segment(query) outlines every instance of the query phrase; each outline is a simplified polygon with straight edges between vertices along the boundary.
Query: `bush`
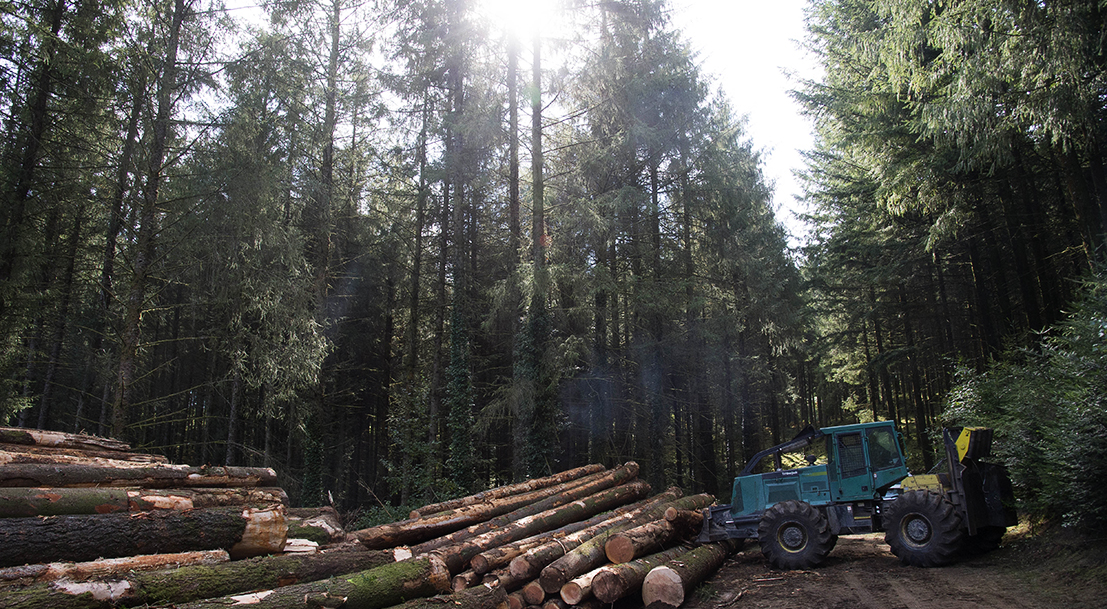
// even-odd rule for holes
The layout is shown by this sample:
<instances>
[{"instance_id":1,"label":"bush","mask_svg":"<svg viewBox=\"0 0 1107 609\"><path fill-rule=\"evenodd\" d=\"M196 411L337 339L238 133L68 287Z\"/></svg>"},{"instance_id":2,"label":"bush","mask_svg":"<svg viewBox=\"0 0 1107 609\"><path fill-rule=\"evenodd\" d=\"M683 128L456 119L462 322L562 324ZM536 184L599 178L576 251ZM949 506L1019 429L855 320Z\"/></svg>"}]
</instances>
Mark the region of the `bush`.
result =
<instances>
[{"instance_id":1,"label":"bush","mask_svg":"<svg viewBox=\"0 0 1107 609\"><path fill-rule=\"evenodd\" d=\"M1021 507L1035 515L1048 518L1060 517L1065 524L1107 530L1107 487L1100 472L1107 471L1107 280L1107 273L1101 271L1086 281L1082 297L1069 317L1043 338L1039 351L1023 350L1012 353L981 375L961 370L958 383L950 395L946 416L948 424L981 425L996 429L995 452L1009 467Z\"/></svg>"}]
</instances>

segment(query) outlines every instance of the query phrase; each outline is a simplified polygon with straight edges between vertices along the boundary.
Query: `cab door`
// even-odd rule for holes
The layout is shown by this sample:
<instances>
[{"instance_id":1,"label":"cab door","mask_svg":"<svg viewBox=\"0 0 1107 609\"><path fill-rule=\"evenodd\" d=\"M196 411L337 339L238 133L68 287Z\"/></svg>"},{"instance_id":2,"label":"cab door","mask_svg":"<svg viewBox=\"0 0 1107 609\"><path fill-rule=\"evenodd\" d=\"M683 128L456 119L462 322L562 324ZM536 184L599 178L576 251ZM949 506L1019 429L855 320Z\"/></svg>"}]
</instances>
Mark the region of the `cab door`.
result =
<instances>
[{"instance_id":1,"label":"cab door","mask_svg":"<svg viewBox=\"0 0 1107 609\"><path fill-rule=\"evenodd\" d=\"M833 435L831 440L833 455L833 469L835 474L831 490L833 500L837 502L872 499L874 495L870 469L867 465L864 430Z\"/></svg>"}]
</instances>

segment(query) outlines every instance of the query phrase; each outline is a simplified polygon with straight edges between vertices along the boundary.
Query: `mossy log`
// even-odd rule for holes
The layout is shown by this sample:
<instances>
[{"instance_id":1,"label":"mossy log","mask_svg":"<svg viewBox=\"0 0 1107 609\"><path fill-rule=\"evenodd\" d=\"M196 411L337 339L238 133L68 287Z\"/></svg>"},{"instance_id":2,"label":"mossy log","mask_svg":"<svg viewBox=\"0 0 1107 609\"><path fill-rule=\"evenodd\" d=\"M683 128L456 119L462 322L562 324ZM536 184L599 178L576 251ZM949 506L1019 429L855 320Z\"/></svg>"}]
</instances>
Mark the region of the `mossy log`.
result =
<instances>
[{"instance_id":1,"label":"mossy log","mask_svg":"<svg viewBox=\"0 0 1107 609\"><path fill-rule=\"evenodd\" d=\"M318 508L294 508L288 510L288 538L306 539L322 545L343 541L346 539L346 532L335 509L329 506Z\"/></svg>"},{"instance_id":2,"label":"mossy log","mask_svg":"<svg viewBox=\"0 0 1107 609\"><path fill-rule=\"evenodd\" d=\"M172 603L173 609L206 609L231 605L250 605L257 609L287 609L329 607L341 607L345 609L380 609L403 603L410 600L429 597L450 591L450 576L444 565L434 555L382 565L369 570L330 578L314 582L291 585L242 595L221 597L186 603Z\"/></svg>"},{"instance_id":3,"label":"mossy log","mask_svg":"<svg viewBox=\"0 0 1107 609\"><path fill-rule=\"evenodd\" d=\"M419 544L410 548L412 555L422 555L443 547L456 545L466 540L505 526L524 518L567 504L605 489L621 485L634 479L639 471L638 463L628 462L622 466L604 473L587 483L575 486L562 492L488 520Z\"/></svg>"},{"instance_id":4,"label":"mossy log","mask_svg":"<svg viewBox=\"0 0 1107 609\"><path fill-rule=\"evenodd\" d=\"M408 601L394 608L395 609L508 609L507 592L496 586L479 585L456 593Z\"/></svg>"},{"instance_id":5,"label":"mossy log","mask_svg":"<svg viewBox=\"0 0 1107 609\"><path fill-rule=\"evenodd\" d=\"M663 565L653 568L645 577L642 584L642 598L644 606L652 606L656 604L672 607L679 607L693 588L717 570L727 558L740 544L733 539L715 543L705 544L681 555Z\"/></svg>"},{"instance_id":6,"label":"mossy log","mask_svg":"<svg viewBox=\"0 0 1107 609\"><path fill-rule=\"evenodd\" d=\"M544 487L533 491L488 500L479 504L469 505L425 516L381 525L357 531L355 534L361 543L370 549L383 549L423 542L496 517L527 507L554 496L565 496L572 487L582 485L577 479L562 484ZM584 478L589 481L605 476L602 472Z\"/></svg>"},{"instance_id":7,"label":"mossy log","mask_svg":"<svg viewBox=\"0 0 1107 609\"><path fill-rule=\"evenodd\" d=\"M81 587L43 583L0 591L0 607L17 609L108 609L113 607L188 603L194 601L323 580L330 577L369 570L382 565L394 564L388 552L368 551L355 545L354 549L338 549L315 554L265 556L219 564L192 565L158 571L134 572Z\"/></svg>"},{"instance_id":8,"label":"mossy log","mask_svg":"<svg viewBox=\"0 0 1107 609\"><path fill-rule=\"evenodd\" d=\"M617 506L636 501L649 494L650 486L645 481L635 480L626 484L604 490L564 505L540 513L525 517L473 538L467 540L458 545L441 548L434 550L446 563L452 573L458 573L465 569L472 557L485 550L529 536L539 532L548 531L572 522L584 519Z\"/></svg>"},{"instance_id":9,"label":"mossy log","mask_svg":"<svg viewBox=\"0 0 1107 609\"><path fill-rule=\"evenodd\" d=\"M217 508L179 512L169 510L144 512L0 519L0 567L55 561L87 561L99 558L112 558L142 554L170 553L206 549L228 549L233 557L244 557L281 551L287 531L283 505L269 509L235 508Z\"/></svg>"},{"instance_id":10,"label":"mossy log","mask_svg":"<svg viewBox=\"0 0 1107 609\"><path fill-rule=\"evenodd\" d=\"M616 565L606 565L598 569L591 582L593 595L600 601L606 603L612 603L633 593L640 591L643 580L649 571L689 551L690 547L682 545L625 563Z\"/></svg>"},{"instance_id":11,"label":"mossy log","mask_svg":"<svg viewBox=\"0 0 1107 609\"><path fill-rule=\"evenodd\" d=\"M604 471L604 466L600 464L590 464L545 477L529 479L519 483L497 487L471 495L425 506L412 511L409 516L413 519L426 516L440 512L483 503L499 498L525 493L547 487L560 485L582 477Z\"/></svg>"},{"instance_id":12,"label":"mossy log","mask_svg":"<svg viewBox=\"0 0 1107 609\"><path fill-rule=\"evenodd\" d=\"M5 518L90 514L166 509L187 510L201 508L239 506L258 506L272 504L288 504L287 494L281 489L274 487L251 488L176 489L102 488L93 487L79 488L37 488L15 487L11 488L0 488L0 517Z\"/></svg>"},{"instance_id":13,"label":"mossy log","mask_svg":"<svg viewBox=\"0 0 1107 609\"><path fill-rule=\"evenodd\" d=\"M0 487L131 487L152 488L253 487L275 486L277 482L276 472L270 468L194 466L166 464L151 464L143 467L119 468L72 464L43 465L39 464L12 464L0 468Z\"/></svg>"},{"instance_id":14,"label":"mossy log","mask_svg":"<svg viewBox=\"0 0 1107 609\"><path fill-rule=\"evenodd\" d=\"M183 567L193 565L209 565L230 561L229 553L224 550L204 550L200 551L164 554L141 555L84 562L58 562L19 566L0 569L0 588L16 585L24 586L35 583L46 583L62 579L73 581L81 581L111 577L122 577L131 572Z\"/></svg>"},{"instance_id":15,"label":"mossy log","mask_svg":"<svg viewBox=\"0 0 1107 609\"><path fill-rule=\"evenodd\" d=\"M678 499L668 504L655 507L640 514L637 520L630 523L617 526L585 542L551 563L542 570L539 580L546 591L552 593L558 592L565 583L577 576L603 565L607 560L604 550L605 543L616 534L635 526L649 522L663 516L666 508L674 506L680 509L698 509L714 503L714 499L711 495L702 494Z\"/></svg>"},{"instance_id":16,"label":"mossy log","mask_svg":"<svg viewBox=\"0 0 1107 609\"><path fill-rule=\"evenodd\" d=\"M47 446L67 448L120 451L131 451L131 446L124 442L109 438L79 434L71 434L59 432L7 427L0 427L0 442L13 444Z\"/></svg>"}]
</instances>

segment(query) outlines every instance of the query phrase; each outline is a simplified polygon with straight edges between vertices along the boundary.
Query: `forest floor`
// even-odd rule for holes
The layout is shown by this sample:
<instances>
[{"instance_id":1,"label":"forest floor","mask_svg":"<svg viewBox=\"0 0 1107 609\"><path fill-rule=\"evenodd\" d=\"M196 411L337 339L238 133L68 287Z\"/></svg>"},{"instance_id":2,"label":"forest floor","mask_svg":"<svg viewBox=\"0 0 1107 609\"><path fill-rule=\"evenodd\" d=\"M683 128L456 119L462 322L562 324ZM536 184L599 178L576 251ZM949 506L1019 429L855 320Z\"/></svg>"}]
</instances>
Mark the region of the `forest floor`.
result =
<instances>
[{"instance_id":1,"label":"forest floor","mask_svg":"<svg viewBox=\"0 0 1107 609\"><path fill-rule=\"evenodd\" d=\"M1024 527L1010 530L999 551L967 558L945 568L928 569L903 566L883 541L883 534L841 538L825 563L816 569L803 571L780 571L770 568L755 543L748 542L709 580L700 585L682 607L686 609L947 609L970 608L1007 609L1084 609L1107 608L1107 540L1078 540L1070 530L1054 529L1032 535Z\"/></svg>"}]
</instances>

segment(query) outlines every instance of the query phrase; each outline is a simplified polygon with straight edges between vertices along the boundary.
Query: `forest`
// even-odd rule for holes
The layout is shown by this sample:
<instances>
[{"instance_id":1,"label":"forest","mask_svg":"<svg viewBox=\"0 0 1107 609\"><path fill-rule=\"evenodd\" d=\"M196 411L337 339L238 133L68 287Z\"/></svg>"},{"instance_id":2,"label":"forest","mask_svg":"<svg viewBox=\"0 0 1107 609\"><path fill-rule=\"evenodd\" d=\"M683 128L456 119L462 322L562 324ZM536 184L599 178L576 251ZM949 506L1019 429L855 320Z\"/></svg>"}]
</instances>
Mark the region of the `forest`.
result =
<instances>
[{"instance_id":1,"label":"forest","mask_svg":"<svg viewBox=\"0 0 1107 609\"><path fill-rule=\"evenodd\" d=\"M1106 368L1107 280L1100 263L1107 213L1107 178L1099 142L1107 139L1107 13L1098 1L810 0L805 43L825 75L794 90L818 133L803 176L812 235L791 245L761 170L761 147L746 135L742 115L703 72L688 40L672 26L668 0L558 0L539 31L511 29L481 0L282 0L228 5L222 0L24 0L0 2L0 424L114 436L182 463L272 466L297 504L331 503L345 510L419 504L588 463L637 462L649 483L725 495L748 457L804 427L887 419L898 421L917 472L934 465L943 424L991 424L1028 510L1107 523L1093 475L1107 460Z\"/></svg>"}]
</instances>

